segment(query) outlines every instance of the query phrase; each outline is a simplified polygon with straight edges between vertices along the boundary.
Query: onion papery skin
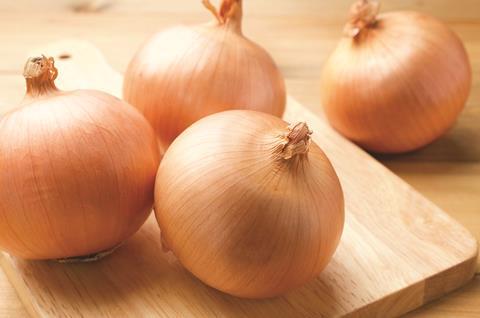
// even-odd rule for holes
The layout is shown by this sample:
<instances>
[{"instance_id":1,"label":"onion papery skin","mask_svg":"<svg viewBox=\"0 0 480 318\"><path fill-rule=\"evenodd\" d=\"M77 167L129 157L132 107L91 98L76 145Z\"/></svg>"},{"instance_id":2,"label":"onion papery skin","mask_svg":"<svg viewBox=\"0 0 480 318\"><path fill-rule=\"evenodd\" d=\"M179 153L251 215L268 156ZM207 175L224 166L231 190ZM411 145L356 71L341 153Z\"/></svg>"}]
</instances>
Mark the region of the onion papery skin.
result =
<instances>
[{"instance_id":1,"label":"onion papery skin","mask_svg":"<svg viewBox=\"0 0 480 318\"><path fill-rule=\"evenodd\" d=\"M197 122L181 134L168 149L158 171L155 189L155 211L165 245L174 253L184 267L205 283L217 289L235 296L250 298L261 298L277 296L302 285L316 277L329 262L340 240L344 222L344 207L343 194L337 175L323 151L312 141L307 154L297 154L288 159L279 153L288 124L274 116L254 111L234 110L211 115Z\"/></svg>"},{"instance_id":2,"label":"onion papery skin","mask_svg":"<svg viewBox=\"0 0 480 318\"><path fill-rule=\"evenodd\" d=\"M0 248L15 256L26 259L62 259L93 254L113 248L121 243L137 231L150 213L153 203L154 181L160 158L155 133L148 123L138 111L126 103L108 94L91 90L81 90L66 92L50 89L40 96L28 97L20 107L4 116L0 121L0 194L2 199L0 203Z\"/></svg>"},{"instance_id":3,"label":"onion papery skin","mask_svg":"<svg viewBox=\"0 0 480 318\"><path fill-rule=\"evenodd\" d=\"M417 12L393 12L379 15L374 24L366 26L354 37L344 36L324 66L321 86L323 107L332 126L348 138L370 151L381 153L398 153L411 151L427 145L447 132L452 126L464 107L471 88L471 69L468 57L462 42L446 25L432 17Z\"/></svg>"},{"instance_id":4,"label":"onion papery skin","mask_svg":"<svg viewBox=\"0 0 480 318\"><path fill-rule=\"evenodd\" d=\"M284 111L286 102L286 93L284 79L270 55L261 47L243 36L240 23L241 15L223 23L212 23L195 26L177 26L156 34L141 47L128 66L124 81L124 99L139 109L152 124L164 148L168 146L182 131L199 119L210 114L232 109L247 109L265 112L281 117Z\"/></svg>"}]
</instances>

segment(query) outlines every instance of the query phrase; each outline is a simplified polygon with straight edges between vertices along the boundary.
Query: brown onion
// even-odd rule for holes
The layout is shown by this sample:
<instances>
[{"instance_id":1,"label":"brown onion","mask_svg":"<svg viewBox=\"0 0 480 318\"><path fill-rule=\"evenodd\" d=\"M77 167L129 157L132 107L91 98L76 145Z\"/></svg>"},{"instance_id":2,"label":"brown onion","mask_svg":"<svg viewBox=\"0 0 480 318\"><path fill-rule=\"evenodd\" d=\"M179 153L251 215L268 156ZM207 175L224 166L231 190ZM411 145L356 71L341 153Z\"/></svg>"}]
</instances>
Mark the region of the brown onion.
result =
<instances>
[{"instance_id":1,"label":"brown onion","mask_svg":"<svg viewBox=\"0 0 480 318\"><path fill-rule=\"evenodd\" d=\"M213 113L231 109L249 109L266 112L281 117L284 111L286 99L284 80L273 60L265 50L244 36L241 29L242 11L242 0L223 0L219 12L208 1L204 1L205 6L217 17L214 23L192 26L177 26L154 35L137 53L129 65L125 75L124 86L124 98L141 111L153 126L162 144L166 147L186 128L200 118Z\"/></svg>"},{"instance_id":2,"label":"brown onion","mask_svg":"<svg viewBox=\"0 0 480 318\"><path fill-rule=\"evenodd\" d=\"M350 139L367 149L377 152L391 153L411 151L426 145L445 133L454 124L468 97L471 85L471 70L467 54L461 41L446 25L427 15L415 12L391 12L377 16L378 3L370 0L360 0L352 8L351 19L345 30L346 35L342 39L324 66L322 81L322 102L329 120L333 127Z\"/></svg>"},{"instance_id":3,"label":"brown onion","mask_svg":"<svg viewBox=\"0 0 480 318\"><path fill-rule=\"evenodd\" d=\"M59 91L54 84L57 72L52 58L41 57L29 59L25 67L27 92L24 102L15 110L3 116L0 122L0 152L1 156L0 185L0 248L18 257L29 259L54 259L75 257L98 253L115 247L136 232L146 219L152 209L154 180L159 160L158 148L154 131L140 113L128 104L108 94L93 90Z\"/></svg>"},{"instance_id":4,"label":"brown onion","mask_svg":"<svg viewBox=\"0 0 480 318\"><path fill-rule=\"evenodd\" d=\"M164 156L157 175L155 190L155 211L165 245L170 248L184 266L206 284L230 294L243 297L256 298L275 296L305 283L317 276L329 262L337 246L342 232L344 220L344 205L342 189L334 169L321 149L310 138L311 132L305 123L289 125L275 116L253 111L235 110L211 115L199 121L190 127L175 140Z\"/></svg>"}]
</instances>

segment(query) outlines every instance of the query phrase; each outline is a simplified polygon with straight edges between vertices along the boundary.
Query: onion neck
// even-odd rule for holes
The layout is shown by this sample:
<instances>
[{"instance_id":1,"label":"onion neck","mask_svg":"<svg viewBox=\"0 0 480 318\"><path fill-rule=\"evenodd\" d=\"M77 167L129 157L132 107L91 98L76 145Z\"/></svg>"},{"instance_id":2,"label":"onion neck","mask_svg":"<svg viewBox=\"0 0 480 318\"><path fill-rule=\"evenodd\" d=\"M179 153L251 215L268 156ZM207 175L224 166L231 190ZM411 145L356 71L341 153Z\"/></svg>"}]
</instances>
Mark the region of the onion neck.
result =
<instances>
[{"instance_id":1,"label":"onion neck","mask_svg":"<svg viewBox=\"0 0 480 318\"><path fill-rule=\"evenodd\" d=\"M213 14L217 21L220 26L225 26L231 29L240 34L242 33L242 25L243 7L242 0L222 0L222 2L219 11L215 6L211 4L210 0L202 0L203 5Z\"/></svg>"},{"instance_id":2,"label":"onion neck","mask_svg":"<svg viewBox=\"0 0 480 318\"><path fill-rule=\"evenodd\" d=\"M298 123L290 125L287 132L282 136L283 140L281 151L281 157L286 160L291 159L299 155L304 155L308 153L311 140L311 136L312 132L308 126L305 122L298 122Z\"/></svg>"},{"instance_id":3,"label":"onion neck","mask_svg":"<svg viewBox=\"0 0 480 318\"><path fill-rule=\"evenodd\" d=\"M352 38L356 38L364 29L374 26L377 20L377 15L379 11L380 5L379 1L371 0L359 0L351 6L350 11L350 15L349 20L344 29L345 35Z\"/></svg>"},{"instance_id":4,"label":"onion neck","mask_svg":"<svg viewBox=\"0 0 480 318\"><path fill-rule=\"evenodd\" d=\"M26 97L37 97L58 92L54 82L58 74L58 72L54 65L54 59L51 57L48 58L42 55L41 57L33 57L28 59L25 65L23 75L26 81Z\"/></svg>"}]
</instances>

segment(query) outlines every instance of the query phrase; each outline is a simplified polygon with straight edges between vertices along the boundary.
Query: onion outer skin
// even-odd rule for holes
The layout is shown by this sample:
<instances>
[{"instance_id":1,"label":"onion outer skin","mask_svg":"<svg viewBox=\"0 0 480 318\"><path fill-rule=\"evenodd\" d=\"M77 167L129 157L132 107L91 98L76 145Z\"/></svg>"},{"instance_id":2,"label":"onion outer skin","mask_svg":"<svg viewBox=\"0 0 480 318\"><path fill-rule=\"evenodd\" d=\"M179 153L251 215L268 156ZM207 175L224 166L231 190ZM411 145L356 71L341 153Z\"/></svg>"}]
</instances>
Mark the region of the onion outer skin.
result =
<instances>
[{"instance_id":1,"label":"onion outer skin","mask_svg":"<svg viewBox=\"0 0 480 318\"><path fill-rule=\"evenodd\" d=\"M286 102L286 93L284 79L270 55L261 47L243 36L241 29L242 1L236 0L223 0L221 12L216 12L214 7L207 7L213 11L219 20L212 23L195 26L177 26L156 34L143 45L129 64L125 75L123 92L125 100L139 109L152 124L164 148L168 147L173 140L185 129L199 119L210 114L232 109L248 109L265 112L281 117L284 111Z\"/></svg>"},{"instance_id":2,"label":"onion outer skin","mask_svg":"<svg viewBox=\"0 0 480 318\"><path fill-rule=\"evenodd\" d=\"M27 97L20 107L4 116L0 121L0 148L2 167L0 174L0 193L2 200L0 207L0 248L15 256L26 259L61 259L95 254L115 247L137 231L149 215L153 204L153 191L155 174L160 160L158 147L154 131L140 113L128 104L108 94L91 90L80 90L69 92L58 91L53 83L56 73L51 82L34 91L30 91L31 85L27 77Z\"/></svg>"},{"instance_id":3,"label":"onion outer skin","mask_svg":"<svg viewBox=\"0 0 480 318\"><path fill-rule=\"evenodd\" d=\"M412 151L427 145L447 132L452 126L464 107L470 91L472 78L469 60L462 42L448 27L439 21L426 15L414 12L392 12L378 16L373 25L367 25L354 37L344 36L325 64L323 71L321 88L323 105L328 119L333 127L345 136L370 151L381 153L398 153Z\"/></svg>"},{"instance_id":4,"label":"onion outer skin","mask_svg":"<svg viewBox=\"0 0 480 318\"><path fill-rule=\"evenodd\" d=\"M329 262L339 242L344 222L344 206L343 193L336 173L322 150L312 142L308 149L308 153L282 157L279 152L288 124L274 116L254 111L234 110L211 115L197 122L180 135L167 151L161 163L157 176L155 190L155 213L162 232L162 239L185 267L203 282L217 289L236 296L250 298L263 298L276 296L302 285L316 277Z\"/></svg>"}]
</instances>

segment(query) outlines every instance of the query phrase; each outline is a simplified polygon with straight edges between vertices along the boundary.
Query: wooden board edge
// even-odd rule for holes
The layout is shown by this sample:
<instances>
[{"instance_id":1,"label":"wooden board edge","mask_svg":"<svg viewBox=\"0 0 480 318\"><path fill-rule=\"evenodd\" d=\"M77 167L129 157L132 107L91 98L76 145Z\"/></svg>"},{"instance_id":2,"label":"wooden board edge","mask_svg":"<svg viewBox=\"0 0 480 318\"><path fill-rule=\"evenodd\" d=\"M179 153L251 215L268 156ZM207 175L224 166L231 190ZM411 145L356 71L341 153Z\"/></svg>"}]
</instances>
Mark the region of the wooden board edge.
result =
<instances>
[{"instance_id":1,"label":"wooden board edge","mask_svg":"<svg viewBox=\"0 0 480 318\"><path fill-rule=\"evenodd\" d=\"M471 256L461 263L458 264L427 278L425 281L425 287L423 299L423 304L426 304L459 288L463 286L473 279L477 271L477 262L479 250L478 240L476 241L472 250Z\"/></svg>"},{"instance_id":2,"label":"wooden board edge","mask_svg":"<svg viewBox=\"0 0 480 318\"><path fill-rule=\"evenodd\" d=\"M15 289L16 293L27 312L30 317L41 317L40 311L36 307L33 300L31 299L35 299L31 293L27 283L22 276L13 265L11 257L6 253L0 251L0 267L4 272L8 280L13 288Z\"/></svg>"},{"instance_id":3,"label":"wooden board edge","mask_svg":"<svg viewBox=\"0 0 480 318\"><path fill-rule=\"evenodd\" d=\"M479 250L478 242L475 239L475 244L472 250L472 255L464 261L447 269L429 277L404 289L394 292L379 299L374 302L364 306L345 316L346 317L371 317L373 313L377 317L396 317L405 314L421 307L458 289L469 283L475 276L477 265L477 261Z\"/></svg>"},{"instance_id":4,"label":"wooden board edge","mask_svg":"<svg viewBox=\"0 0 480 318\"><path fill-rule=\"evenodd\" d=\"M475 275L477 265L478 249L478 241L471 257L461 263L428 278L424 281L412 285L406 288L388 295L347 315L346 317L370 317L372 313L385 317L394 317L402 315L419 308L428 303L448 294L470 282ZM0 266L4 271L9 281L15 289L17 294L25 308L28 314L32 317L42 317L34 302L27 283L22 276L12 265L12 258L4 252L0 252Z\"/></svg>"},{"instance_id":5,"label":"wooden board edge","mask_svg":"<svg viewBox=\"0 0 480 318\"><path fill-rule=\"evenodd\" d=\"M383 297L348 314L344 317L354 318L380 317L396 317L405 314L422 306L423 304L424 282L419 282L403 289L392 293Z\"/></svg>"}]
</instances>

